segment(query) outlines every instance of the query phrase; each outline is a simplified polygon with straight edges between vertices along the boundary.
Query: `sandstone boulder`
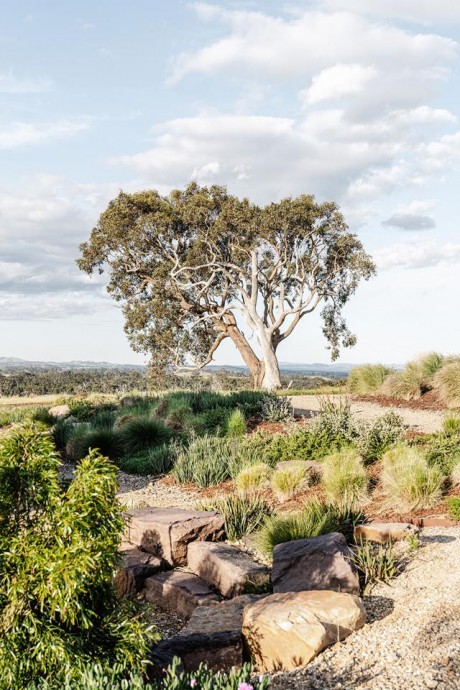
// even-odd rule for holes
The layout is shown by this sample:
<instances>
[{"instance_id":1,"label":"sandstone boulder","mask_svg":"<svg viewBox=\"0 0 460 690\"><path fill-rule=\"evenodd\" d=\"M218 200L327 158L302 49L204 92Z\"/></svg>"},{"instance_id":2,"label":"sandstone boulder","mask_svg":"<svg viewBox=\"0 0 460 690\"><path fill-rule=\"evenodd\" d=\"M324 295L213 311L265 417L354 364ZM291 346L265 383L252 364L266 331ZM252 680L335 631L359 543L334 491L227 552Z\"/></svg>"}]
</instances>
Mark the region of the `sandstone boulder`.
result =
<instances>
[{"instance_id":1,"label":"sandstone boulder","mask_svg":"<svg viewBox=\"0 0 460 690\"><path fill-rule=\"evenodd\" d=\"M171 508L142 508L129 511L128 515L129 523L125 539L139 546L144 550L164 560L171 565L185 565L187 558L187 546L191 541L200 540L217 540L223 537L224 531L224 518L217 512L194 511Z\"/></svg>"},{"instance_id":2,"label":"sandstone boulder","mask_svg":"<svg viewBox=\"0 0 460 690\"><path fill-rule=\"evenodd\" d=\"M161 608L179 613L189 618L197 606L219 605L219 598L205 581L190 573L178 570L159 573L146 579L144 585L144 595L145 599Z\"/></svg>"},{"instance_id":3,"label":"sandstone boulder","mask_svg":"<svg viewBox=\"0 0 460 690\"><path fill-rule=\"evenodd\" d=\"M70 414L70 407L66 404L62 405L59 405L52 407L48 410L49 414L56 418L56 419L68 417Z\"/></svg>"},{"instance_id":4,"label":"sandstone boulder","mask_svg":"<svg viewBox=\"0 0 460 690\"><path fill-rule=\"evenodd\" d=\"M343 535L339 533L331 533L313 538L297 540L280 544L275 547L273 558L272 580L274 592L298 592L306 590L330 590L358 595L360 591L358 571L350 560L351 553Z\"/></svg>"},{"instance_id":5,"label":"sandstone boulder","mask_svg":"<svg viewBox=\"0 0 460 690\"><path fill-rule=\"evenodd\" d=\"M244 660L244 648L242 634L243 611L245 606L260 599L260 596L250 595L243 595L229 601L225 601L216 606L200 606L196 608L187 624L177 636L160 641L155 647L151 658L157 670L166 668L176 655L181 658L183 668L188 671L195 671L202 662L207 664L208 668L218 670L241 666Z\"/></svg>"},{"instance_id":6,"label":"sandstone boulder","mask_svg":"<svg viewBox=\"0 0 460 690\"><path fill-rule=\"evenodd\" d=\"M341 640L364 625L366 615L361 600L354 595L329 591L305 591L274 594L245 607L243 615L243 635L251 654L252 659L259 671L266 672L285 670L290 671L306 665L321 651L329 645Z\"/></svg>"},{"instance_id":7,"label":"sandstone boulder","mask_svg":"<svg viewBox=\"0 0 460 690\"><path fill-rule=\"evenodd\" d=\"M357 525L354 530L355 542L368 541L384 544L390 541L392 542L405 539L409 536L417 535L419 531L418 527L408 523L381 523L375 522Z\"/></svg>"},{"instance_id":8,"label":"sandstone boulder","mask_svg":"<svg viewBox=\"0 0 460 690\"><path fill-rule=\"evenodd\" d=\"M123 549L121 556L119 569L116 574L114 580L115 589L118 596L130 596L142 590L145 580L162 569L163 563L160 559L133 546L129 549Z\"/></svg>"},{"instance_id":9,"label":"sandstone boulder","mask_svg":"<svg viewBox=\"0 0 460 690\"><path fill-rule=\"evenodd\" d=\"M199 542L193 542L188 545L188 569L214 586L226 597L234 597L248 590L257 590L266 588L269 582L269 571L265 566L257 563L247 554L236 547L221 543Z\"/></svg>"}]
</instances>

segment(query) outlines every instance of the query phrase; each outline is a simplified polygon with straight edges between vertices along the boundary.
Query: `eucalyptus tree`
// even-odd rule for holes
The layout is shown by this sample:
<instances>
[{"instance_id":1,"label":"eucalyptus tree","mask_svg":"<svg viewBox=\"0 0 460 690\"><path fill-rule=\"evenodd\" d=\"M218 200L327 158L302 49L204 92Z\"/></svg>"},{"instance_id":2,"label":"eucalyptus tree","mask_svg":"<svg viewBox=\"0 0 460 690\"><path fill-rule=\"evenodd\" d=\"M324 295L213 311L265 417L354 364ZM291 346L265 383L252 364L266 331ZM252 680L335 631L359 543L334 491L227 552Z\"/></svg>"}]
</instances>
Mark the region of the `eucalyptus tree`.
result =
<instances>
[{"instance_id":1,"label":"eucalyptus tree","mask_svg":"<svg viewBox=\"0 0 460 690\"><path fill-rule=\"evenodd\" d=\"M216 351L226 338L232 341L249 369L256 387L275 388L281 386L277 350L305 317L321 305L323 331L334 360L342 347L352 346L356 339L347 326L342 310L362 279L369 279L376 270L358 238L351 233L336 203L317 203L310 194L286 199L262 207L229 194L224 186L200 187L193 182L184 190L174 190L166 197L153 190L130 194L120 192L101 215L87 242L82 244L78 266L87 273L109 271L108 291L123 307L126 331L134 350L151 353L153 364L158 367L202 367L211 362Z\"/></svg>"}]
</instances>

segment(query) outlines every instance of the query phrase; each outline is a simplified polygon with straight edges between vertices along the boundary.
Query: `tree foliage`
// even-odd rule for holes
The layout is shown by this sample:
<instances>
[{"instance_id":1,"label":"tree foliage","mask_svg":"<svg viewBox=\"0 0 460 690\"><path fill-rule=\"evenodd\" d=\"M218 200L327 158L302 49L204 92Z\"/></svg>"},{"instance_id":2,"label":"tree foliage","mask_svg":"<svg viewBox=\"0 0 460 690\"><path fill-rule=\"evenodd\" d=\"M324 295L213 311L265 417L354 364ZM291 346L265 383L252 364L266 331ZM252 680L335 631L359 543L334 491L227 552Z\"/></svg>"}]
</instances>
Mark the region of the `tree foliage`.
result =
<instances>
[{"instance_id":1,"label":"tree foliage","mask_svg":"<svg viewBox=\"0 0 460 690\"><path fill-rule=\"evenodd\" d=\"M120 193L102 214L88 241L81 245L80 268L88 273L109 270L108 292L123 305L125 328L134 349L152 353L158 367L188 365L191 358L199 367L209 363L222 341L229 337L240 352L257 385L272 387L279 385L279 373L276 350L303 318L322 304L323 331L335 359L341 346L353 346L355 339L342 316L342 310L362 279L368 279L374 272L374 265L355 235L350 232L335 203L318 204L312 196L305 195L260 207L230 195L223 186L201 187L192 182L184 191L175 190L165 198L154 190L132 194ZM253 349L250 339L251 334L256 334L258 350Z\"/></svg>"},{"instance_id":2,"label":"tree foliage","mask_svg":"<svg viewBox=\"0 0 460 690\"><path fill-rule=\"evenodd\" d=\"M117 489L115 469L107 460L93 452L81 462L69 487L64 494L58 480L58 460L50 435L37 429L20 428L2 439L0 451L0 689L23 688L40 678L49 679L55 688L66 679L79 678L88 664L97 662L107 667L120 662L124 668L140 668L148 637L140 620L128 614L127 607L115 598L112 581L117 562L117 551L124 524L121 508L115 498Z\"/></svg>"}]
</instances>

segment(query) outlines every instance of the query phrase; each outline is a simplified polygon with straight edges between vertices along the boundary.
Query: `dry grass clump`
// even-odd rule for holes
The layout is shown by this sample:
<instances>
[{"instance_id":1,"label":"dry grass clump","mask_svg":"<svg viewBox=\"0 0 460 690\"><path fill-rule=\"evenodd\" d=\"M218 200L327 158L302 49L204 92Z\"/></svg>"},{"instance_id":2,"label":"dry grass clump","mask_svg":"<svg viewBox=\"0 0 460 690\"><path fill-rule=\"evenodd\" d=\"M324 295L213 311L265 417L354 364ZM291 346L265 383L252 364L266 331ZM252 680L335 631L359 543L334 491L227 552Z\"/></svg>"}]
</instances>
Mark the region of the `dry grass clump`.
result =
<instances>
[{"instance_id":1,"label":"dry grass clump","mask_svg":"<svg viewBox=\"0 0 460 690\"><path fill-rule=\"evenodd\" d=\"M286 500L292 497L302 489L308 487L308 469L305 462L299 461L297 462L292 462L286 467L277 469L272 475L271 484L272 489L277 496L282 500Z\"/></svg>"},{"instance_id":2,"label":"dry grass clump","mask_svg":"<svg viewBox=\"0 0 460 690\"><path fill-rule=\"evenodd\" d=\"M438 390L441 400L450 407L460 407L460 361L453 361L446 364L436 373L434 381L436 389Z\"/></svg>"},{"instance_id":3,"label":"dry grass clump","mask_svg":"<svg viewBox=\"0 0 460 690\"><path fill-rule=\"evenodd\" d=\"M459 462L455 464L451 472L450 478L453 486L460 486L460 460Z\"/></svg>"},{"instance_id":4,"label":"dry grass clump","mask_svg":"<svg viewBox=\"0 0 460 690\"><path fill-rule=\"evenodd\" d=\"M425 393L434 387L434 377L444 363L444 359L442 355L435 352L431 352L416 359L408 363L402 371L390 375L385 379L379 391L386 396L410 400L417 400Z\"/></svg>"},{"instance_id":5,"label":"dry grass clump","mask_svg":"<svg viewBox=\"0 0 460 690\"><path fill-rule=\"evenodd\" d=\"M375 392L380 388L387 377L394 373L394 369L388 368L381 364L371 365L371 364L354 367L349 374L347 382L347 390L351 393L362 395L370 394Z\"/></svg>"},{"instance_id":6,"label":"dry grass clump","mask_svg":"<svg viewBox=\"0 0 460 690\"><path fill-rule=\"evenodd\" d=\"M269 480L272 470L266 463L257 463L256 464L242 468L235 479L235 484L240 491L254 491L264 486Z\"/></svg>"},{"instance_id":7,"label":"dry grass clump","mask_svg":"<svg viewBox=\"0 0 460 690\"><path fill-rule=\"evenodd\" d=\"M381 475L382 489L384 496L384 504L386 508L400 512L408 512L415 509L432 507L440 500L445 477L439 467L435 465L429 465L427 459L419 448L406 446L399 446L385 453L382 460L383 466Z\"/></svg>"},{"instance_id":8,"label":"dry grass clump","mask_svg":"<svg viewBox=\"0 0 460 690\"><path fill-rule=\"evenodd\" d=\"M355 449L346 448L338 452L330 455L325 458L322 464L323 468L322 477L322 481L328 500L339 505L361 505L366 501L367 497L368 477L362 458Z\"/></svg>"}]
</instances>

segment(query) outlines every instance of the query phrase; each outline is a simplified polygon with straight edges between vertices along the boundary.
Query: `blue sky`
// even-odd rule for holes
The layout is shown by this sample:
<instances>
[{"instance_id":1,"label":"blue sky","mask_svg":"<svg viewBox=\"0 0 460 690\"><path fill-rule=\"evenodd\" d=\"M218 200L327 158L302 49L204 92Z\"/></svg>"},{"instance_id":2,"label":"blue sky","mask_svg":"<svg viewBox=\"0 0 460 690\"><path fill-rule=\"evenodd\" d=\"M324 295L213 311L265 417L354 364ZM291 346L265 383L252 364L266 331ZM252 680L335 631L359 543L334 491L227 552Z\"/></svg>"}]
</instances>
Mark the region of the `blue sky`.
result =
<instances>
[{"instance_id":1,"label":"blue sky","mask_svg":"<svg viewBox=\"0 0 460 690\"><path fill-rule=\"evenodd\" d=\"M77 3L48 0L0 2L0 354L39 359L99 359L128 362L144 361L128 347L120 313L104 292L104 277L91 281L74 267L79 243L86 239L100 212L121 187L129 192L154 186L164 192L194 179L203 184L227 184L231 192L264 203L290 195L313 193L321 200L337 200L349 224L377 261L378 277L362 286L346 310L350 325L358 336L358 346L342 354L342 361L402 362L426 350L460 352L459 293L460 253L458 194L460 183L460 4L455 0L316 0L285 3L257 0L216 2L83 0ZM328 361L318 316L307 318L279 352L283 361ZM238 363L238 354L228 345L215 357L218 362Z\"/></svg>"}]
</instances>

